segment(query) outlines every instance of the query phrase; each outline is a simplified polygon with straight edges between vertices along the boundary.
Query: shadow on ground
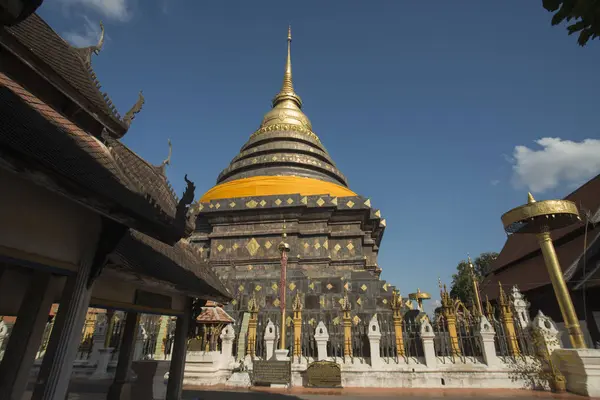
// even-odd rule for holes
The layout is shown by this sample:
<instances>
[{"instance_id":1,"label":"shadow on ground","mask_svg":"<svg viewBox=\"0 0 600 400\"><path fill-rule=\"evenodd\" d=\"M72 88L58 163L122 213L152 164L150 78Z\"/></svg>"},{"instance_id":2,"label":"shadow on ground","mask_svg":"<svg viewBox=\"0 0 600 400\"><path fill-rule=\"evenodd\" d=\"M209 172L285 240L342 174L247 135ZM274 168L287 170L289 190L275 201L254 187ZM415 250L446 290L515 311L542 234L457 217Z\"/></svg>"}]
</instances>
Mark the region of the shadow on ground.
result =
<instances>
[{"instance_id":1,"label":"shadow on ground","mask_svg":"<svg viewBox=\"0 0 600 400\"><path fill-rule=\"evenodd\" d=\"M281 393L257 392L227 391L215 391L193 390L184 390L182 396L182 400L251 400L301 400L301 398L296 396Z\"/></svg>"}]
</instances>

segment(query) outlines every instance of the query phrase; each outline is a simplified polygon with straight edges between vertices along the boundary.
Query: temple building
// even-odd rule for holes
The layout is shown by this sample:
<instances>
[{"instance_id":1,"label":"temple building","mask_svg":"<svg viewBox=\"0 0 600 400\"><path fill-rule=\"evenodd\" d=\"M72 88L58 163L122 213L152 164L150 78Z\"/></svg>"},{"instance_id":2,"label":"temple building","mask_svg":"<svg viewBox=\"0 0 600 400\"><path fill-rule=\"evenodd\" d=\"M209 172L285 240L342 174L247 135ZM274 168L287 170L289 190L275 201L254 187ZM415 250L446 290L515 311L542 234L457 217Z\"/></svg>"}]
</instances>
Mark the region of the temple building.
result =
<instances>
[{"instance_id":1,"label":"temple building","mask_svg":"<svg viewBox=\"0 0 600 400\"><path fill-rule=\"evenodd\" d=\"M594 347L600 344L600 190L600 175L598 175L564 198L577 204L582 221L552 232L552 237L558 258L588 347ZM570 343L554 290L553 290L537 238L532 235L513 235L508 238L501 252L492 265L490 273L486 276L481 286L483 295L494 301L498 296L500 283L508 290L515 285L520 289L530 303L531 314L535 316L540 310L554 320L563 333L562 340L564 346L569 347Z\"/></svg>"},{"instance_id":2,"label":"temple building","mask_svg":"<svg viewBox=\"0 0 600 400\"><path fill-rule=\"evenodd\" d=\"M352 191L345 176L337 167L302 109L304 103L294 89L292 74L290 29L287 41L287 57L282 87L272 101L272 109L265 114L260 125L229 164L219 175L215 186L204 194L196 205L199 211L195 231L190 240L196 244L235 299L225 308L237 321L248 309L248 301L255 298L261 314L269 314L270 319L277 319L280 300L281 241L284 233L290 248L287 257L286 304L291 311L293 300L299 300L307 319L313 321L323 318L335 321L346 293L354 315L359 319L376 312L391 313L390 305L395 288L380 278L381 269L378 264L378 255L386 224L379 210L373 208L371 200Z\"/></svg>"}]
</instances>

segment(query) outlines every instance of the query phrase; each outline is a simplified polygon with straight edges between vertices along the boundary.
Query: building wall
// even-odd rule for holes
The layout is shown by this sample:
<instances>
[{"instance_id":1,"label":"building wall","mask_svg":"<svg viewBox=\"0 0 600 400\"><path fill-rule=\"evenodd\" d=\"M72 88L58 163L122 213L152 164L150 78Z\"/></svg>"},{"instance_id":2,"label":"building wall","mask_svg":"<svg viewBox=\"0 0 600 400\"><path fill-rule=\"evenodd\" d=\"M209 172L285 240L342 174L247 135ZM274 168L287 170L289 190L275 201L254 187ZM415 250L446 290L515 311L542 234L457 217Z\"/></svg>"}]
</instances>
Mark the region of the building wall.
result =
<instances>
[{"instance_id":1,"label":"building wall","mask_svg":"<svg viewBox=\"0 0 600 400\"><path fill-rule=\"evenodd\" d=\"M16 258L23 258L57 268L75 270L88 243L90 235L97 235L100 229L100 217L82 206L74 202L20 178L14 174L0 169L0 186L2 190L0 201L0 255Z\"/></svg>"}]
</instances>

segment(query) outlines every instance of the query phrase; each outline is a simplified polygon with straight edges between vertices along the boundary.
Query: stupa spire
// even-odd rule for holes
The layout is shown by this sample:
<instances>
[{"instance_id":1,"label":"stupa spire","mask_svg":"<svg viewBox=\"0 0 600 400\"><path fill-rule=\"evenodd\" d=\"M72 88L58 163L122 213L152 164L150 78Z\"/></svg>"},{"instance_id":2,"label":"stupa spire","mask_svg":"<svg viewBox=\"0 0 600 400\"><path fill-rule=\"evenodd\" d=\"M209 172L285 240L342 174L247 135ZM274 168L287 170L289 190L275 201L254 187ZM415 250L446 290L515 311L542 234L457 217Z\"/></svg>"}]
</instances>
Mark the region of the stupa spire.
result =
<instances>
[{"instance_id":1,"label":"stupa spire","mask_svg":"<svg viewBox=\"0 0 600 400\"><path fill-rule=\"evenodd\" d=\"M291 52L291 45L292 39L291 30L291 26L292 25L288 26L287 47L287 55L283 80L282 87L280 91L273 100L273 108L277 107L281 103L290 100L295 103L298 108L302 108L302 102L299 96L295 93L293 85L292 73Z\"/></svg>"}]
</instances>

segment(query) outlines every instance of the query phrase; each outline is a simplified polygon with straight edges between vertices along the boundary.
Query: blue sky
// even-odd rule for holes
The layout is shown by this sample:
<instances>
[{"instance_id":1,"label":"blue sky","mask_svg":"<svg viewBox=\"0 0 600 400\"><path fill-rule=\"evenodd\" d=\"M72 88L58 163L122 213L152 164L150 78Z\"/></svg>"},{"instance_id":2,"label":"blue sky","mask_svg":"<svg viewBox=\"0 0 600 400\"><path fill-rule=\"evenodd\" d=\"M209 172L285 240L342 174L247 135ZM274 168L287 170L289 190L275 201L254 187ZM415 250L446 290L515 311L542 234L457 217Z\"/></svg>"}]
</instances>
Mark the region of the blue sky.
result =
<instances>
[{"instance_id":1,"label":"blue sky","mask_svg":"<svg viewBox=\"0 0 600 400\"><path fill-rule=\"evenodd\" d=\"M600 139L597 94L600 84L600 40L581 49L563 27L550 27L551 15L542 8L541 1L356 1L344 0L288 2L283 1L85 0L46 0L39 12L65 39L80 45L97 41L99 20L105 23L107 38L103 51L92 60L99 79L123 115L142 88L147 101L124 141L143 157L158 165L168 154L167 137L173 141L173 160L168 172L173 186L181 193L185 172L196 182L198 196L209 189L252 132L257 129L281 83L284 65L287 25L292 23L294 84L313 126L355 192L370 198L388 221L379 259L385 279L399 286L404 295L420 288L437 294L437 276L448 283L457 264L469 254L501 250L505 239L500 219L502 213L524 202L529 189L540 199L562 197L600 171Z\"/></svg>"}]
</instances>

